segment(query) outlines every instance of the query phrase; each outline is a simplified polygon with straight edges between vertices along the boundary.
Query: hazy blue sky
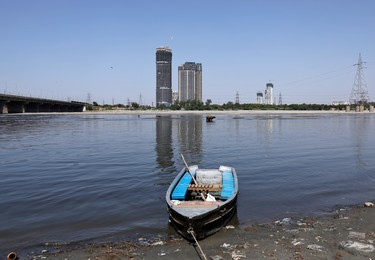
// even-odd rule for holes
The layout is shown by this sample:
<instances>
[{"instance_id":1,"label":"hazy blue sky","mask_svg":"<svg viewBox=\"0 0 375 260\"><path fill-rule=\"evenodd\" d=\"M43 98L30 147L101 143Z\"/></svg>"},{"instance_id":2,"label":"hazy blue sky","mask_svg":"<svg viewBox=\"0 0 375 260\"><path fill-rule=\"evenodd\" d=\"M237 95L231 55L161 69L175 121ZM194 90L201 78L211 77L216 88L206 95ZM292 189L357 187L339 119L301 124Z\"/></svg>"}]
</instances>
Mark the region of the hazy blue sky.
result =
<instances>
[{"instance_id":1,"label":"hazy blue sky","mask_svg":"<svg viewBox=\"0 0 375 260\"><path fill-rule=\"evenodd\" d=\"M138 102L141 94L143 104L155 104L155 93L156 83L155 48L168 45L173 51L172 73L174 90L178 90L177 66L187 61L200 62L203 66L203 99L212 99L214 103L234 102L238 90L241 103L255 103L256 91L264 91L267 82L272 81L277 102L280 91L284 103L330 103L334 100L348 100L352 89L359 51L368 68L364 71L371 101L375 100L375 0L304 0L286 1L278 0L236 1L200 0L180 1L152 0L148 1L74 0L0 0L0 92L63 99L86 100L89 92L93 101L109 103L126 103L128 99Z\"/></svg>"}]
</instances>

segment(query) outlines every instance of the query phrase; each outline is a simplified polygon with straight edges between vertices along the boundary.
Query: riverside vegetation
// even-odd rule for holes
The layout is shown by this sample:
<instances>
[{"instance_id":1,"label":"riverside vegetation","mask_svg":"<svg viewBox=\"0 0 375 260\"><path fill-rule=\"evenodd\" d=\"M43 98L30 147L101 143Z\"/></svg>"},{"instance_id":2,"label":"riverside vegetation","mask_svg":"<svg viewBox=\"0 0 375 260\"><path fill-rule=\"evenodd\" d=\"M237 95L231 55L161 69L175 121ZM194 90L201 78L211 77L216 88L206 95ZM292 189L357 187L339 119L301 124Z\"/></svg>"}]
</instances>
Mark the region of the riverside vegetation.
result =
<instances>
[{"instance_id":1,"label":"riverside vegetation","mask_svg":"<svg viewBox=\"0 0 375 260\"><path fill-rule=\"evenodd\" d=\"M159 106L156 108L151 106L143 105L133 102L127 105L121 104L110 105L108 104L100 105L96 102L87 106L87 111L119 110L152 110L156 109L161 110L169 110L173 111L186 110L190 111L215 110L223 111L230 110L266 110L303 111L314 111L345 110L347 105L338 105L316 104L296 104L270 105L262 104L246 103L242 104L238 103L234 103L230 101L221 105L216 104L212 104L211 100L207 98L206 102L195 101L191 101L181 102L178 101L169 107L165 106ZM372 103L364 104L364 109L369 109L370 105L374 106L375 104L374 102ZM356 105L354 104L350 105L350 110L355 110Z\"/></svg>"}]
</instances>

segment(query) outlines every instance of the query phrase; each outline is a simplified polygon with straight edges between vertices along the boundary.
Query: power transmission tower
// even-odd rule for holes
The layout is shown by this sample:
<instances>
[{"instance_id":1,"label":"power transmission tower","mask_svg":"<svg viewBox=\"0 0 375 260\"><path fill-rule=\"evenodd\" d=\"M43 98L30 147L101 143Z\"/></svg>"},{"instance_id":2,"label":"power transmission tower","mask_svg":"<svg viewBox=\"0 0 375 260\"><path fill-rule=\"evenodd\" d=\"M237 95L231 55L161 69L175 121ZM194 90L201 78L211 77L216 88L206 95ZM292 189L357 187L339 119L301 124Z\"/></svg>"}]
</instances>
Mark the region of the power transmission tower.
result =
<instances>
[{"instance_id":1,"label":"power transmission tower","mask_svg":"<svg viewBox=\"0 0 375 260\"><path fill-rule=\"evenodd\" d=\"M369 96L366 82L365 81L362 70L364 69L363 64L367 62L363 62L361 56L361 52L359 55L358 63L353 65L353 66L357 66L357 70L351 93L350 100L349 100L351 104L361 104L368 103L369 101Z\"/></svg>"},{"instance_id":2,"label":"power transmission tower","mask_svg":"<svg viewBox=\"0 0 375 260\"><path fill-rule=\"evenodd\" d=\"M280 91L279 96L279 100L278 105L282 105L282 95Z\"/></svg>"},{"instance_id":3,"label":"power transmission tower","mask_svg":"<svg viewBox=\"0 0 375 260\"><path fill-rule=\"evenodd\" d=\"M239 104L239 94L237 90L236 97L236 102L234 103Z\"/></svg>"},{"instance_id":4,"label":"power transmission tower","mask_svg":"<svg viewBox=\"0 0 375 260\"><path fill-rule=\"evenodd\" d=\"M140 92L139 99L139 105L142 106L142 95Z\"/></svg>"},{"instance_id":5,"label":"power transmission tower","mask_svg":"<svg viewBox=\"0 0 375 260\"><path fill-rule=\"evenodd\" d=\"M89 104L91 104L91 94L89 93L87 94L87 98L86 102Z\"/></svg>"}]
</instances>

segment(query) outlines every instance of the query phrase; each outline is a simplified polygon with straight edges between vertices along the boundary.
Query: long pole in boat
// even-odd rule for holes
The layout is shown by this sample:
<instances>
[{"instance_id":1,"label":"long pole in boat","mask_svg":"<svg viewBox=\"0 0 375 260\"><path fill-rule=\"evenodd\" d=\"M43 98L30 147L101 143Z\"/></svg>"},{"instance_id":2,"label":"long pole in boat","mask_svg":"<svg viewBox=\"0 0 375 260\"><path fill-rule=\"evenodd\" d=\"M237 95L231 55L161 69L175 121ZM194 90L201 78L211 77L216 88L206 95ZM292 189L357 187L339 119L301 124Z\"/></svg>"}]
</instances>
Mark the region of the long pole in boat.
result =
<instances>
[{"instance_id":1,"label":"long pole in boat","mask_svg":"<svg viewBox=\"0 0 375 260\"><path fill-rule=\"evenodd\" d=\"M185 166L187 169L193 180L195 184L196 186L197 184L197 182L194 176L190 170L190 169L186 161L185 160L185 159L182 153L180 154L183 161L185 165ZM204 201L206 201L205 197L204 197L203 193L200 193L201 196Z\"/></svg>"}]
</instances>

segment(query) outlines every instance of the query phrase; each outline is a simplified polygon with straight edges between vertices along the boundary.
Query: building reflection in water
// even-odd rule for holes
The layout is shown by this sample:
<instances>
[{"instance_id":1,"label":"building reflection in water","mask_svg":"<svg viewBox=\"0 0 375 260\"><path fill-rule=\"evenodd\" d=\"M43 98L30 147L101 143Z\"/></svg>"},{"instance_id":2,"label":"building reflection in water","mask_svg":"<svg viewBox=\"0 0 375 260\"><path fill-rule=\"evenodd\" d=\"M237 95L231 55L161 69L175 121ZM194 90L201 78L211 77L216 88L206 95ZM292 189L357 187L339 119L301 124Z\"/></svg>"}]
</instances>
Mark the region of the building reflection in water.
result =
<instances>
[{"instance_id":1,"label":"building reflection in water","mask_svg":"<svg viewBox=\"0 0 375 260\"><path fill-rule=\"evenodd\" d=\"M200 164L202 160L202 115L184 115L181 119L176 126L177 134L177 140L179 147L180 153L184 154L186 159L189 164Z\"/></svg>"},{"instance_id":2,"label":"building reflection in water","mask_svg":"<svg viewBox=\"0 0 375 260\"><path fill-rule=\"evenodd\" d=\"M171 116L157 116L156 121L156 160L158 165L162 168L167 168L173 166L173 161L172 163L173 156L173 152L172 129L172 120Z\"/></svg>"},{"instance_id":3,"label":"building reflection in water","mask_svg":"<svg viewBox=\"0 0 375 260\"><path fill-rule=\"evenodd\" d=\"M184 154L186 159L189 164L197 164L201 162L202 152L202 115L184 115L182 116L157 116L156 121L156 160L159 167L166 168L174 166L174 161L180 161L180 153Z\"/></svg>"},{"instance_id":4,"label":"building reflection in water","mask_svg":"<svg viewBox=\"0 0 375 260\"><path fill-rule=\"evenodd\" d=\"M264 116L260 117L257 117L256 120L257 120L256 123L258 138L259 138L263 140L267 143L269 144L272 143L273 139L273 125L275 118L268 116L264 117Z\"/></svg>"}]
</instances>

